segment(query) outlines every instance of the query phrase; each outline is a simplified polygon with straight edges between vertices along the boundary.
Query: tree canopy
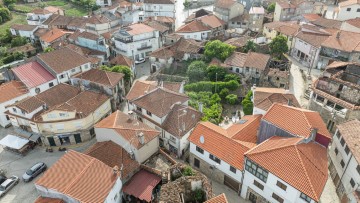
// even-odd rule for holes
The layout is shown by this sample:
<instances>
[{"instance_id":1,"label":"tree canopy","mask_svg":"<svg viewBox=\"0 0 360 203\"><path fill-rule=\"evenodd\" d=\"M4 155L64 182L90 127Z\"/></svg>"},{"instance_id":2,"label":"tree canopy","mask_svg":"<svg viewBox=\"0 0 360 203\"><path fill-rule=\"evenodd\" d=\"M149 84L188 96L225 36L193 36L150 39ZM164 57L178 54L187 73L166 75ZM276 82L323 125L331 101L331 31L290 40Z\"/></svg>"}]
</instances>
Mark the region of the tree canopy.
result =
<instances>
[{"instance_id":1,"label":"tree canopy","mask_svg":"<svg viewBox=\"0 0 360 203\"><path fill-rule=\"evenodd\" d=\"M252 95L252 91L250 90L242 101L242 103L243 111L245 115L251 115L253 112L253 104L251 100Z\"/></svg>"},{"instance_id":2,"label":"tree canopy","mask_svg":"<svg viewBox=\"0 0 360 203\"><path fill-rule=\"evenodd\" d=\"M207 75L207 76L210 80L211 81L223 81L225 77L225 76L227 73L225 69L221 67L215 65L211 65L206 69Z\"/></svg>"},{"instance_id":3,"label":"tree canopy","mask_svg":"<svg viewBox=\"0 0 360 203\"><path fill-rule=\"evenodd\" d=\"M267 10L270 14L271 13L275 11L275 9L276 4L275 3L271 3L267 8Z\"/></svg>"},{"instance_id":4,"label":"tree canopy","mask_svg":"<svg viewBox=\"0 0 360 203\"><path fill-rule=\"evenodd\" d=\"M253 41L249 40L248 40L242 50L244 53L248 53L250 51L255 52L256 50L256 45Z\"/></svg>"},{"instance_id":5,"label":"tree canopy","mask_svg":"<svg viewBox=\"0 0 360 203\"><path fill-rule=\"evenodd\" d=\"M270 50L271 54L279 58L281 58L282 54L288 52L287 37L282 35L278 35L273 39L269 45Z\"/></svg>"},{"instance_id":6,"label":"tree canopy","mask_svg":"<svg viewBox=\"0 0 360 203\"><path fill-rule=\"evenodd\" d=\"M131 69L127 66L119 65L115 66L114 66L110 68L110 67L105 66L101 66L101 69L104 70L113 72L122 73L124 74L124 78L126 82L130 82L131 81L132 73Z\"/></svg>"},{"instance_id":7,"label":"tree canopy","mask_svg":"<svg viewBox=\"0 0 360 203\"><path fill-rule=\"evenodd\" d=\"M222 42L219 40L216 40L206 43L205 47L205 51L204 53L208 61L216 57L222 61L223 61L231 55L234 51L236 47L233 46Z\"/></svg>"},{"instance_id":8,"label":"tree canopy","mask_svg":"<svg viewBox=\"0 0 360 203\"><path fill-rule=\"evenodd\" d=\"M187 73L188 78L189 76L189 81L192 82L202 81L206 77L206 73L207 65L202 61L194 61L188 66Z\"/></svg>"}]
</instances>

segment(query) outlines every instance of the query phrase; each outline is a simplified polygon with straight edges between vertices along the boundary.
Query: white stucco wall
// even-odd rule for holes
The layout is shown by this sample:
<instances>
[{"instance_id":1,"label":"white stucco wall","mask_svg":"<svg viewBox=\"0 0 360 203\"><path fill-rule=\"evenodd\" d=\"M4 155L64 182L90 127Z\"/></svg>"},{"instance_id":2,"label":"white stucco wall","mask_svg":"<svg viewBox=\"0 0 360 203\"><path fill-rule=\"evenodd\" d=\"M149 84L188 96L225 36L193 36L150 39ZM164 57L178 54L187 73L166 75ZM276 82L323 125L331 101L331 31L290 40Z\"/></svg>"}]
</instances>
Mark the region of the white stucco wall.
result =
<instances>
[{"instance_id":1,"label":"white stucco wall","mask_svg":"<svg viewBox=\"0 0 360 203\"><path fill-rule=\"evenodd\" d=\"M156 16L163 16L170 17L174 18L175 16L175 4L155 4L145 3L144 5L145 13L145 17Z\"/></svg>"},{"instance_id":2,"label":"white stucco wall","mask_svg":"<svg viewBox=\"0 0 360 203\"><path fill-rule=\"evenodd\" d=\"M6 108L6 106L13 104L17 101L19 101L27 97L29 95L28 93L23 95L22 95L13 99L7 101L0 104L0 124L3 128L4 127L11 124L11 121L7 119L5 113L3 113L11 108Z\"/></svg>"},{"instance_id":3,"label":"white stucco wall","mask_svg":"<svg viewBox=\"0 0 360 203\"><path fill-rule=\"evenodd\" d=\"M359 10L360 8L360 4L353 4L355 5L351 5L344 7L339 7L339 11L337 16L337 20L341 20L341 21L355 18L360 17L360 10L358 12L358 8ZM350 9L350 11L347 11L347 9Z\"/></svg>"}]
</instances>

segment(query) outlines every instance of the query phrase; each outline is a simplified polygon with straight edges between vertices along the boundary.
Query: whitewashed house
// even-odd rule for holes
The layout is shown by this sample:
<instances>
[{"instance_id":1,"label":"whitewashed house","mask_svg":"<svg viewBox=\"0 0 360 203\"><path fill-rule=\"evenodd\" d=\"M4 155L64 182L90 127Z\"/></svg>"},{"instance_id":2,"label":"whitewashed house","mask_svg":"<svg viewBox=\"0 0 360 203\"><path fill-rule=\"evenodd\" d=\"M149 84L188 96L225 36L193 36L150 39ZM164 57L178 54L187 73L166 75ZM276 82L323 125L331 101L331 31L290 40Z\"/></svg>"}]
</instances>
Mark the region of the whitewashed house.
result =
<instances>
[{"instance_id":1,"label":"whitewashed house","mask_svg":"<svg viewBox=\"0 0 360 203\"><path fill-rule=\"evenodd\" d=\"M79 33L74 41L75 41L75 44L80 46L83 47L89 48L89 49L104 53L104 54L103 58L101 58L103 63L108 61L108 57L110 56L110 50L109 45L106 44L105 39L102 35L99 35L92 33L84 31L84 32Z\"/></svg>"},{"instance_id":2,"label":"whitewashed house","mask_svg":"<svg viewBox=\"0 0 360 203\"><path fill-rule=\"evenodd\" d=\"M152 51L159 49L162 45L160 38L159 32L153 28L144 24L136 23L138 24L133 24L126 27L121 28L118 32L114 33L113 38L115 45L115 49L116 54L120 54L134 59L144 58L148 56Z\"/></svg>"},{"instance_id":3,"label":"whitewashed house","mask_svg":"<svg viewBox=\"0 0 360 203\"><path fill-rule=\"evenodd\" d=\"M111 141L119 145L129 153L137 162L142 163L159 150L159 138L160 132L150 127L144 123L138 120L132 115L128 115L120 111L116 111L109 116L104 119L95 126L96 139L100 142L107 141Z\"/></svg>"},{"instance_id":4,"label":"whitewashed house","mask_svg":"<svg viewBox=\"0 0 360 203\"><path fill-rule=\"evenodd\" d=\"M25 37L31 41L32 42L34 42L35 38L34 33L37 31L38 27L39 26L33 25L28 25L16 24L12 24L9 29L12 35L14 36L18 36Z\"/></svg>"},{"instance_id":5,"label":"whitewashed house","mask_svg":"<svg viewBox=\"0 0 360 203\"><path fill-rule=\"evenodd\" d=\"M356 0L346 0L348 1L343 1L338 4L338 11L335 15L335 19L343 21L355 18L360 17L360 3Z\"/></svg>"},{"instance_id":6,"label":"whitewashed house","mask_svg":"<svg viewBox=\"0 0 360 203\"><path fill-rule=\"evenodd\" d=\"M175 18L176 11L175 8L175 4L174 0L145 0L143 1L144 5L145 17L160 16L170 17Z\"/></svg>"},{"instance_id":7,"label":"whitewashed house","mask_svg":"<svg viewBox=\"0 0 360 203\"><path fill-rule=\"evenodd\" d=\"M29 25L40 25L50 17L53 13L47 10L43 9L35 9L28 13L26 18L28 26Z\"/></svg>"},{"instance_id":8,"label":"whitewashed house","mask_svg":"<svg viewBox=\"0 0 360 203\"><path fill-rule=\"evenodd\" d=\"M359 202L360 196L359 192L360 176L360 156L358 147L360 138L360 121L356 119L355 120L351 120L338 125L335 134L334 134L332 143L329 150L329 155L331 160L329 166L330 175L335 185L337 194L342 202L356 203Z\"/></svg>"}]
</instances>

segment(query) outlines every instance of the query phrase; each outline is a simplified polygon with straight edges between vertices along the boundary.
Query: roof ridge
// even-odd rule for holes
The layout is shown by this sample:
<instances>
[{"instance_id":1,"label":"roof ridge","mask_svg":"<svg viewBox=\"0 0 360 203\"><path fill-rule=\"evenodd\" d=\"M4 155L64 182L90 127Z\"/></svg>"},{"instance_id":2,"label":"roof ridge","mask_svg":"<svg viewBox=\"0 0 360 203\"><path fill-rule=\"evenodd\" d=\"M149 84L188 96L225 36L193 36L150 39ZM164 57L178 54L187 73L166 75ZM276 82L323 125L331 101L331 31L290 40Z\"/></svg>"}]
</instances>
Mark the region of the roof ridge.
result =
<instances>
[{"instance_id":1,"label":"roof ridge","mask_svg":"<svg viewBox=\"0 0 360 203\"><path fill-rule=\"evenodd\" d=\"M311 132L312 126L309 121L304 111L301 111L303 116L304 116L305 119L307 123L310 128L309 130L311 134ZM306 113L308 113L307 111Z\"/></svg>"},{"instance_id":2,"label":"roof ridge","mask_svg":"<svg viewBox=\"0 0 360 203\"><path fill-rule=\"evenodd\" d=\"M310 178L308 174L302 159L299 153L300 153L296 145L294 146L295 148L295 150L298 157L300 161L300 163L302 167L305 172L305 175L307 179L310 186L311 190L312 191L314 196L318 199L318 197L314 188L313 189L312 181L311 183Z\"/></svg>"},{"instance_id":3,"label":"roof ridge","mask_svg":"<svg viewBox=\"0 0 360 203\"><path fill-rule=\"evenodd\" d=\"M105 74L107 78L109 83L110 83L111 87L113 85L110 79L107 71L105 71Z\"/></svg>"},{"instance_id":4,"label":"roof ridge","mask_svg":"<svg viewBox=\"0 0 360 203\"><path fill-rule=\"evenodd\" d=\"M250 153L254 154L258 154L266 152L268 152L281 149L293 147L294 144L289 145L285 145L276 147L269 149L264 150L257 152L253 152L252 153L253 149L257 148L257 147L271 139L271 138L267 139L266 141L259 144L245 153L246 154Z\"/></svg>"},{"instance_id":5,"label":"roof ridge","mask_svg":"<svg viewBox=\"0 0 360 203\"><path fill-rule=\"evenodd\" d=\"M112 125L113 129L115 126L116 121L117 123L119 113L119 109L118 111L117 109L114 121Z\"/></svg>"}]
</instances>

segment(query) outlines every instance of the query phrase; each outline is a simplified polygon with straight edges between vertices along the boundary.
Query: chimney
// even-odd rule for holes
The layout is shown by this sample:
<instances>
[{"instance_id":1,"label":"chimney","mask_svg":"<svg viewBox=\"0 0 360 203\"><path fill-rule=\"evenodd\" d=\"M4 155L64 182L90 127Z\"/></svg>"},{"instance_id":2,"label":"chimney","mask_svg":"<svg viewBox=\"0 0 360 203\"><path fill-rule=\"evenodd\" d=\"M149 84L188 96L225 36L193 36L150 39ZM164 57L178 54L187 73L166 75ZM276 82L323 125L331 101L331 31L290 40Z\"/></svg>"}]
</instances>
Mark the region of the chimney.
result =
<instances>
[{"instance_id":1,"label":"chimney","mask_svg":"<svg viewBox=\"0 0 360 203\"><path fill-rule=\"evenodd\" d=\"M318 131L318 129L316 128L311 128L310 140L314 141L316 137L316 135Z\"/></svg>"},{"instance_id":2,"label":"chimney","mask_svg":"<svg viewBox=\"0 0 360 203\"><path fill-rule=\"evenodd\" d=\"M138 135L138 137L140 144L144 145L143 144L145 143L144 136L143 132L140 132Z\"/></svg>"},{"instance_id":3,"label":"chimney","mask_svg":"<svg viewBox=\"0 0 360 203\"><path fill-rule=\"evenodd\" d=\"M340 31L338 31L336 35L336 38L339 39L340 37Z\"/></svg>"},{"instance_id":4,"label":"chimney","mask_svg":"<svg viewBox=\"0 0 360 203\"><path fill-rule=\"evenodd\" d=\"M288 99L288 103L287 104L288 106L292 106L292 100L290 99Z\"/></svg>"},{"instance_id":5,"label":"chimney","mask_svg":"<svg viewBox=\"0 0 360 203\"><path fill-rule=\"evenodd\" d=\"M115 175L119 175L119 173L120 171L118 166L116 164L113 168L113 174Z\"/></svg>"},{"instance_id":6,"label":"chimney","mask_svg":"<svg viewBox=\"0 0 360 203\"><path fill-rule=\"evenodd\" d=\"M203 106L202 102L199 102L199 110L202 114L203 112Z\"/></svg>"}]
</instances>

